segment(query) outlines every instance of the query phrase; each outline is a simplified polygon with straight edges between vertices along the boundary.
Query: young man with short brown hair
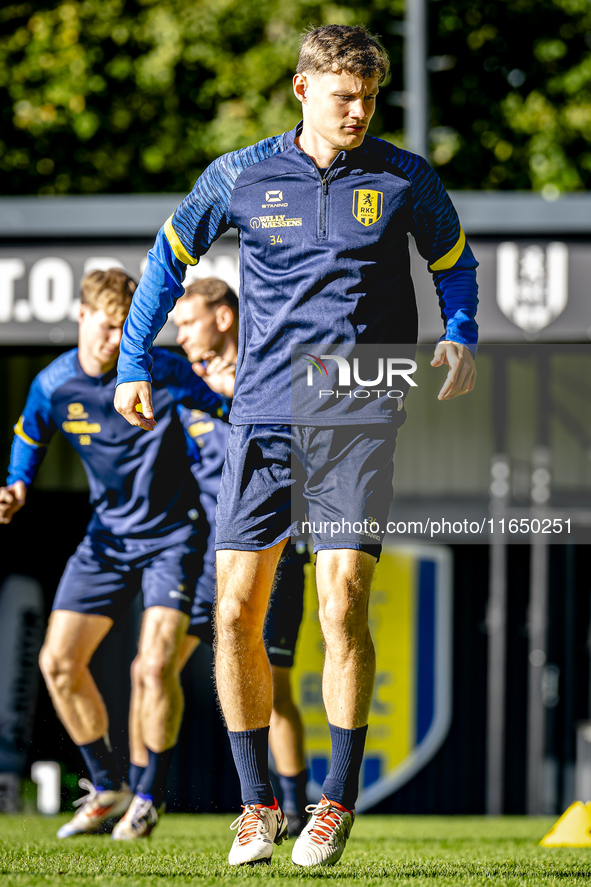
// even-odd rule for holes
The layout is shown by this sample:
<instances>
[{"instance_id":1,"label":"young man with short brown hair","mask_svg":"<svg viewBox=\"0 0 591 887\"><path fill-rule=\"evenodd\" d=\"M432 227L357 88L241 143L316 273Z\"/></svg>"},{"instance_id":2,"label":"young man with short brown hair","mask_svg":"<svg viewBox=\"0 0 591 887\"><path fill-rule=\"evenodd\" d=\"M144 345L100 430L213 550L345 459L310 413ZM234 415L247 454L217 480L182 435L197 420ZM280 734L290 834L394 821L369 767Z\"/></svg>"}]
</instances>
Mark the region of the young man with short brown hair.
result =
<instances>
[{"instance_id":1,"label":"young man with short brown hair","mask_svg":"<svg viewBox=\"0 0 591 887\"><path fill-rule=\"evenodd\" d=\"M231 864L266 863L285 833L284 817L273 798L266 766L267 733L272 704L271 676L262 637L264 617L276 568L287 540L298 533L305 513L314 541L320 621L325 643L323 694L332 740L332 759L321 799L293 849L292 861L303 866L330 864L340 859L352 825L375 673L375 655L368 624L368 599L392 496L393 455L397 430L404 420L403 389L373 390L368 381L339 390L336 369L366 345L381 357L395 346L416 342L418 322L408 248L410 232L433 275L445 327L431 365L450 367L438 399L447 400L472 390L476 374L472 354L477 339L475 262L450 199L425 159L366 134L387 68L379 42L360 27L328 25L306 34L293 87L304 117L295 129L216 159L159 233L124 331L115 406L131 423L150 422L149 347L176 298L181 295L186 264L196 264L215 239L232 226L240 231L241 293L239 349L230 436L217 513L217 686L240 778L244 808L229 859ZM314 359L331 402L305 397L315 376L305 373L305 359ZM135 411L143 403L143 419Z\"/></svg>"}]
</instances>

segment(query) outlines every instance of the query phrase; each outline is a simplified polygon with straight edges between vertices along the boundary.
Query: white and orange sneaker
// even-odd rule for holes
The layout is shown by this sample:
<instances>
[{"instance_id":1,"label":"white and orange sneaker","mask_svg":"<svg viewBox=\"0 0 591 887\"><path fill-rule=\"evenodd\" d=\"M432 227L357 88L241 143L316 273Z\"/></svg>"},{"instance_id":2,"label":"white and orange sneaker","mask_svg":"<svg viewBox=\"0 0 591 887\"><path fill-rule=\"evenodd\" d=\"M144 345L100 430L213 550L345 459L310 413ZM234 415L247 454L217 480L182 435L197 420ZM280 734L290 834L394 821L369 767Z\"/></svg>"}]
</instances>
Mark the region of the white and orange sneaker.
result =
<instances>
[{"instance_id":1,"label":"white and orange sneaker","mask_svg":"<svg viewBox=\"0 0 591 887\"><path fill-rule=\"evenodd\" d=\"M74 802L74 806L80 807L73 819L58 830L57 837L63 838L86 834L91 835L103 833L109 831L112 824L118 820L127 810L131 802L133 795L126 786L117 791L111 790L97 791L92 783L84 778L79 780L79 786L89 794Z\"/></svg>"},{"instance_id":2,"label":"white and orange sneaker","mask_svg":"<svg viewBox=\"0 0 591 887\"><path fill-rule=\"evenodd\" d=\"M275 798L275 802L273 807L261 805L244 805L242 814L231 824L230 828L238 830L228 857L229 865L254 865L260 863L270 863L274 843L280 845L287 836L288 821Z\"/></svg>"},{"instance_id":3,"label":"white and orange sneaker","mask_svg":"<svg viewBox=\"0 0 591 887\"><path fill-rule=\"evenodd\" d=\"M328 865L336 863L342 855L355 818L355 812L347 809L337 802L329 800L323 795L319 803L306 807L306 811L311 813L311 818L297 839L293 848L292 861L297 865L307 867L319 865Z\"/></svg>"},{"instance_id":4,"label":"white and orange sneaker","mask_svg":"<svg viewBox=\"0 0 591 887\"><path fill-rule=\"evenodd\" d=\"M164 804L157 809L152 800L135 795L126 813L113 829L111 837L115 840L133 840L149 837L164 812Z\"/></svg>"}]
</instances>

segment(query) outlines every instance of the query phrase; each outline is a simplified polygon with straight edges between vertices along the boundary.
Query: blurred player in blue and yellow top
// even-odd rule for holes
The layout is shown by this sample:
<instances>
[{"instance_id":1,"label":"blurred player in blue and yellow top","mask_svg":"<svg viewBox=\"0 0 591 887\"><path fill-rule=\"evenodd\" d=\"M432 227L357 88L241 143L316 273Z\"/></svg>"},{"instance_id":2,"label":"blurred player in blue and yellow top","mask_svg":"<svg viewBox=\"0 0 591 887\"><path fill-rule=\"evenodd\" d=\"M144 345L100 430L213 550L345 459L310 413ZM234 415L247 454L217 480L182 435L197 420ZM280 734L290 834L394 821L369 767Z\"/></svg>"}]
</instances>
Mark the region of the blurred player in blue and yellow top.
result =
<instances>
[{"instance_id":1,"label":"blurred player in blue and yellow top","mask_svg":"<svg viewBox=\"0 0 591 887\"><path fill-rule=\"evenodd\" d=\"M281 562L265 626L265 642L273 679L273 707L269 736L269 741L278 775L290 837L299 834L306 822L306 795L307 773L304 750L304 733L301 718L293 699L290 677L298 634L303 614L304 566L309 560L306 544L289 545ZM211 529L202 573L198 579L189 628L181 646L180 664L182 668L200 641L212 643L212 614L215 580L215 516L222 471L230 428L228 424L205 412L180 405L178 411L187 436L193 473L199 485L201 505ZM189 285L175 306L174 320L178 327L177 342L183 347L197 374L204 374L204 363L217 358L225 364L235 364L237 354L239 300L232 289L220 278L203 278ZM141 694L141 671L137 662L132 668L132 712L130 720L130 753L134 778L147 759L141 739L138 713Z\"/></svg>"},{"instance_id":2,"label":"blurred player in blue and yellow top","mask_svg":"<svg viewBox=\"0 0 591 887\"><path fill-rule=\"evenodd\" d=\"M0 522L7 523L22 506L54 432L60 431L79 454L88 477L93 514L84 539L68 562L56 594L39 662L58 715L81 752L91 777L80 784L89 791L74 819L58 831L60 837L96 832L125 813L113 834L116 838L133 838L149 834L156 823L164 795L168 765L181 720L183 705L176 664L189 620L195 579L200 573L209 529L199 501L199 489L192 476L177 408L181 403L221 415L225 405L203 380L197 377L184 359L161 349L154 349L156 425L150 433L126 423L111 405L116 381L115 368L123 326L136 285L123 271L93 271L82 280L78 347L59 356L37 376L31 387L24 411L16 426L7 486L0 489ZM138 656L145 686L139 725L150 758L134 797L119 777L109 743L107 711L88 667L96 648L141 587L146 605ZM229 378L217 381L230 392Z\"/></svg>"}]
</instances>

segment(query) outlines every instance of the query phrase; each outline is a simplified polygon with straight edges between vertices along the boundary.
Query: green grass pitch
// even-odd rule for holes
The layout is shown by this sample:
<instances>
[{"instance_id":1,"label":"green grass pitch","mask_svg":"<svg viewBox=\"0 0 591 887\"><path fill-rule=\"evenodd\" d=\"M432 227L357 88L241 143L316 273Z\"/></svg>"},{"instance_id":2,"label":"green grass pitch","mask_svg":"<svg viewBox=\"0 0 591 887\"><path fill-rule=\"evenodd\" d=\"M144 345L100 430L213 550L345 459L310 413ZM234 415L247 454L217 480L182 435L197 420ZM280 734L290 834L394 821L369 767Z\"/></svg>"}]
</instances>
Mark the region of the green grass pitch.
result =
<instances>
[{"instance_id":1,"label":"green grass pitch","mask_svg":"<svg viewBox=\"0 0 591 887\"><path fill-rule=\"evenodd\" d=\"M396 881L398 885L516 885L585 885L591 876L591 849L544 849L537 844L552 823L552 818L492 817L359 816L342 860L333 867L309 870L295 869L290 860L292 840L275 849L272 864L235 870L226 865L227 853L234 833L229 831L230 815L166 815L150 839L129 845L116 843L107 836L57 840L54 833L67 816L51 818L0 815L0 884L4 887L31 885L71 885L77 887L170 887L187 884L243 884L246 878L291 885L321 878L346 887L353 884L368 887Z\"/></svg>"}]
</instances>

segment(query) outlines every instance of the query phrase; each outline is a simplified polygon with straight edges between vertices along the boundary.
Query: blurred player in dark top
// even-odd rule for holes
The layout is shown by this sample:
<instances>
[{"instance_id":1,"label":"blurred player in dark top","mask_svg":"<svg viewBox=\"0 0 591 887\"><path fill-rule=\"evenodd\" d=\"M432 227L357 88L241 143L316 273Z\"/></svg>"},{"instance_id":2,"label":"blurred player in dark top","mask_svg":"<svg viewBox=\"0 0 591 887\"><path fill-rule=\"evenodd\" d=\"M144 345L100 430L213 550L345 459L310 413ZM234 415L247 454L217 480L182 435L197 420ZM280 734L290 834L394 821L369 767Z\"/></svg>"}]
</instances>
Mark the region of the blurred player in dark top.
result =
<instances>
[{"instance_id":1,"label":"blurred player in dark top","mask_svg":"<svg viewBox=\"0 0 591 887\"><path fill-rule=\"evenodd\" d=\"M22 506L54 433L59 430L79 454L87 473L93 512L85 537L67 564L55 597L40 665L57 712L81 752L91 776L79 782L88 792L73 820L58 831L60 837L97 832L125 813L112 835L124 840L148 835L157 822L164 795L167 769L182 717L183 702L176 664L189 620L194 579L200 573L208 529L199 501L199 492L185 454L185 438L176 409L181 403L221 415L226 408L218 395L178 356L156 347L153 352L157 422L150 434L125 422L112 405L122 329L136 285L122 270L93 271L82 280L78 346L55 359L33 381L22 417L16 425L7 485L0 489L0 522L7 523ZM133 796L118 775L108 737L108 719L105 706L88 667L96 648L141 587L146 605L138 656L144 682L143 706L139 713L140 729L150 759Z\"/></svg>"},{"instance_id":2,"label":"blurred player in dark top","mask_svg":"<svg viewBox=\"0 0 591 887\"><path fill-rule=\"evenodd\" d=\"M304 732L299 712L293 700L290 676L298 633L303 613L304 565L310 560L305 544L290 546L282 560L266 623L265 640L273 678L273 708L269 741L278 773L290 835L299 834L307 818L305 810L307 774L304 751ZM215 512L230 425L200 410L191 410L181 405L177 408L187 436L193 473L199 484L201 503L211 529L202 573L198 581L189 628L182 644L179 660L181 670L200 641L212 644L212 609L215 581ZM219 278L204 278L189 285L184 296L177 301L174 316L178 329L177 342L183 347L197 374L204 375L204 362L217 357L225 364L236 364L238 336L238 299L233 290ZM141 674L135 662L132 671L132 702L130 722L131 782L137 779L146 760L146 753L139 736L139 701L141 697Z\"/></svg>"}]
</instances>

